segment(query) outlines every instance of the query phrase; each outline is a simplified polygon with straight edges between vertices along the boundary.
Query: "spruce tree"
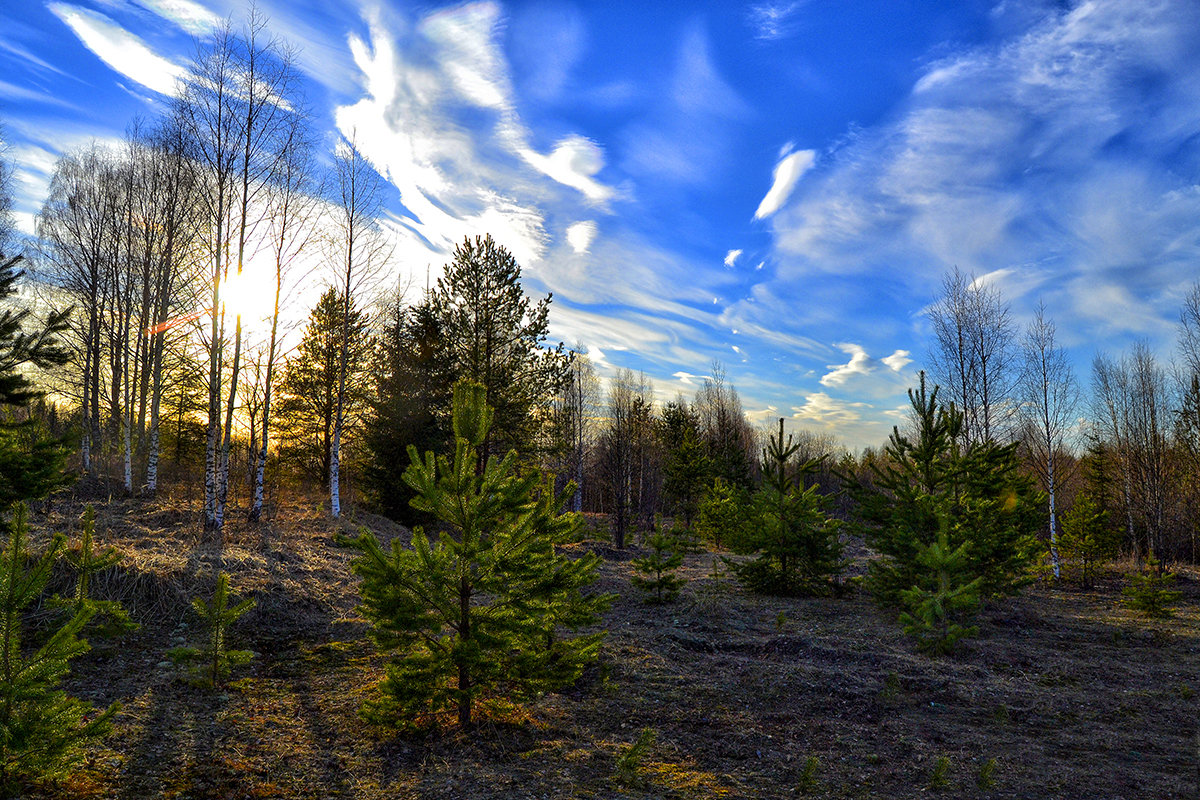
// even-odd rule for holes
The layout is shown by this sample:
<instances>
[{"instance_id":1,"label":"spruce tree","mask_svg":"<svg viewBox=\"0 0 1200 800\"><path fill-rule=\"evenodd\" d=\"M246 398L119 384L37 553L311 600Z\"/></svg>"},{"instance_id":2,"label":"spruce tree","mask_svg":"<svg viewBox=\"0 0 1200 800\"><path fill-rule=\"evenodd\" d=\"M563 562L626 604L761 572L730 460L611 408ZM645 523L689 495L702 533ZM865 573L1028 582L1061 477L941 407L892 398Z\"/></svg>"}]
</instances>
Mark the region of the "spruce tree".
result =
<instances>
[{"instance_id":1,"label":"spruce tree","mask_svg":"<svg viewBox=\"0 0 1200 800\"><path fill-rule=\"evenodd\" d=\"M0 558L0 791L10 792L24 780L62 776L81 756L86 742L104 736L111 728L111 720L119 707L116 703L97 715L92 705L69 696L58 687L69 670L69 660L89 650L88 644L78 636L95 611L84 605L34 652L28 652L21 645L22 613L41 596L64 539L56 537L42 556L34 560L27 551L27 507L21 502L13 507L9 538Z\"/></svg>"},{"instance_id":2,"label":"spruce tree","mask_svg":"<svg viewBox=\"0 0 1200 800\"><path fill-rule=\"evenodd\" d=\"M370 369L372 391L363 439L371 456L363 473L371 502L387 516L408 525L427 522L409 505L414 493L405 484L397 485L396 477L408 466L407 445L413 445L420 451L445 452L452 443L450 424L451 388L454 382L454 366L441 322L428 298L413 306L403 306L401 298L395 297L390 304Z\"/></svg>"},{"instance_id":3,"label":"spruce tree","mask_svg":"<svg viewBox=\"0 0 1200 800\"><path fill-rule=\"evenodd\" d=\"M764 484L752 500L752 524L747 527L745 535L733 543L735 552L757 554L755 559L746 563L728 562L741 582L753 591L779 595L811 595L823 593L828 589L830 580L841 568L841 546L838 536L840 524L825 512L825 498L818 493L816 484L804 490L800 476L815 469L820 459L800 464L792 464L799 445L790 436L784 441L784 420L780 418L778 435L772 434L763 455Z\"/></svg>"},{"instance_id":4,"label":"spruce tree","mask_svg":"<svg viewBox=\"0 0 1200 800\"><path fill-rule=\"evenodd\" d=\"M961 448L962 417L954 406L944 407L937 401L938 389L927 392L923 372L918 391L909 390L915 433L914 440L894 429L886 450L887 459L870 462L870 476L851 481L850 491L858 503L864 539L883 557L871 562L867 583L881 604L899 606L902 592L920 584L926 571L919 554L945 531L951 548L965 544L973 575L982 578L980 590L983 597L1013 593L1028 580L1025 574L1044 515L1041 495L1033 489L1031 479L1020 472L1015 443L1004 447L988 441Z\"/></svg>"},{"instance_id":5,"label":"spruce tree","mask_svg":"<svg viewBox=\"0 0 1200 800\"><path fill-rule=\"evenodd\" d=\"M663 409L660 424L660 436L665 454L663 493L669 511L682 519L683 527L690 531L704 492L705 483L710 474L710 464L701 434L698 416L682 400L669 403Z\"/></svg>"},{"instance_id":6,"label":"spruce tree","mask_svg":"<svg viewBox=\"0 0 1200 800\"><path fill-rule=\"evenodd\" d=\"M630 579L633 586L646 594L648 603L661 604L674 600L687 579L675 574L684 561L683 548L678 540L664 533L660 519L654 533L646 542L652 552L644 556L633 559L632 563L635 573Z\"/></svg>"},{"instance_id":7,"label":"spruce tree","mask_svg":"<svg viewBox=\"0 0 1200 800\"><path fill-rule=\"evenodd\" d=\"M556 553L556 545L575 538L579 523L575 515L560 513L573 488L556 495L552 478L530 470L519 472L515 450L501 459L480 457L492 427L493 411L486 403L487 389L479 383L458 382L453 397L454 455L419 455L415 447L408 448L411 462L403 477L416 494L412 505L436 518L442 531L434 543L418 528L409 547L394 539L388 552L369 531L352 540L340 540L360 551L353 568L361 578L362 613L372 625L372 637L380 649L393 655L377 697L364 706L363 715L375 723L412 725L431 715L454 712L461 727L470 727L477 700L498 695L520 699L573 682L597 655L603 632L571 636L571 632L595 623L612 598L583 593L596 576L597 557L593 554L572 561Z\"/></svg>"},{"instance_id":8,"label":"spruce tree","mask_svg":"<svg viewBox=\"0 0 1200 800\"><path fill-rule=\"evenodd\" d=\"M1126 604L1131 608L1154 618L1168 618L1173 616L1174 610L1170 605L1181 599L1182 593L1171 588L1175 581L1176 574L1164 571L1160 562L1152 552L1148 554L1144 568L1131 577L1130 585L1123 588L1122 593L1127 599Z\"/></svg>"},{"instance_id":9,"label":"spruce tree","mask_svg":"<svg viewBox=\"0 0 1200 800\"><path fill-rule=\"evenodd\" d=\"M52 313L44 322L34 325L29 308L14 303L18 282L23 274L18 268L21 257L6 257L0 252L0 508L6 508L15 501L40 498L71 480L64 470L67 448L64 440L48 436L35 417L27 413L28 406L42 394L21 370L27 366L43 369L65 364L69 356L57 337L67 329L67 312Z\"/></svg>"},{"instance_id":10,"label":"spruce tree","mask_svg":"<svg viewBox=\"0 0 1200 800\"><path fill-rule=\"evenodd\" d=\"M900 614L899 620L905 632L918 640L918 647L925 652L938 655L951 653L959 640L977 633L977 627L964 624L973 617L980 604L980 589L983 579L972 574L972 567L967 542L951 549L946 530L941 530L936 541L918 548L917 561L926 571L920 583L901 593L901 603L906 610Z\"/></svg>"},{"instance_id":11,"label":"spruce tree","mask_svg":"<svg viewBox=\"0 0 1200 800\"><path fill-rule=\"evenodd\" d=\"M211 601L193 598L192 606L197 615L207 628L205 645L198 647L173 647L167 654L175 661L191 664L201 683L211 687L218 687L230 676L233 667L246 664L253 658L253 652L245 650L232 650L228 648L228 627L256 605L254 598L246 599L230 607L229 575L220 572Z\"/></svg>"}]
</instances>

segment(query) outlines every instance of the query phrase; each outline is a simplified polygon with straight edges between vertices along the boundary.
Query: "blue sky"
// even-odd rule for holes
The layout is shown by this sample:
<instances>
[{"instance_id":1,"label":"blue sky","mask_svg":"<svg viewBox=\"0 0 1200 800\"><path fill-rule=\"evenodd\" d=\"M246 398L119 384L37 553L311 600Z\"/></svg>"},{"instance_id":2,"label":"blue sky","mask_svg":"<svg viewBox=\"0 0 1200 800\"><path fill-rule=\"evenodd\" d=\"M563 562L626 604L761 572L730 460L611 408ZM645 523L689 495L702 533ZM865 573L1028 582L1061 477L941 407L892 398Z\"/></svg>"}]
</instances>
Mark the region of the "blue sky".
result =
<instances>
[{"instance_id":1,"label":"blue sky","mask_svg":"<svg viewBox=\"0 0 1200 800\"><path fill-rule=\"evenodd\" d=\"M1200 6L1193 1L1105 0L1084 3L813 0L769 3L430 3L261 0L272 31L294 43L327 152L348 135L395 188L388 225L398 244L397 270L422 284L464 235L490 232L521 260L531 291L554 291L553 336L586 345L604 375L621 366L645 370L663 397L692 393L714 358L721 361L755 419L784 415L800 427L836 433L852 448L884 441L926 356L929 339L924 313L954 265L1000 287L1022 325L1043 300L1084 381L1098 347L1116 354L1140 337L1169 357L1181 299L1200 272ZM57 153L121 135L131 118L161 111L197 44L226 16L240 21L248 4L238 0L11 0L0 7L0 111L15 166L18 220L27 227L41 203Z\"/></svg>"}]
</instances>

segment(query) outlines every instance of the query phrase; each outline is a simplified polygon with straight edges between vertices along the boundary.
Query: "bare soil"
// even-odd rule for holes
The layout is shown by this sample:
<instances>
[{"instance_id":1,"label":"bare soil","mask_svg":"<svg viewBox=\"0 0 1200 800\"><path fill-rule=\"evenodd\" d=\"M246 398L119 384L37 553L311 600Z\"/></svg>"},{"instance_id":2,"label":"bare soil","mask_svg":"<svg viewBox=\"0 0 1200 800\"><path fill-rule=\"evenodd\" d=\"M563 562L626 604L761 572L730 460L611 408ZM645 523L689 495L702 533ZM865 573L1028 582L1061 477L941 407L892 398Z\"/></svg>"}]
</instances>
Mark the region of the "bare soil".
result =
<instances>
[{"instance_id":1,"label":"bare soil","mask_svg":"<svg viewBox=\"0 0 1200 800\"><path fill-rule=\"evenodd\" d=\"M76 660L67 690L101 705L122 702L114 734L94 749L83 768L61 784L35 787L31 796L47 798L793 798L1130 798L1196 798L1200 790L1196 692L1200 691L1200 583L1195 572L1180 571L1183 598L1173 619L1149 621L1120 605L1120 574L1109 574L1093 591L1032 585L1019 597L991 604L982 616L980 635L953 658L920 656L892 619L859 591L838 599L776 599L747 595L727 576L715 576L713 553L689 554L682 572L691 580L673 605L647 606L628 582L636 546L620 552L594 539L571 546L604 556L598 590L620 595L604 623L609 632L601 660L577 685L520 709L495 702L473 732L452 727L403 737L365 725L356 710L382 675L384 660L367 641L348 552L334 545L334 535L367 526L386 538L409 535L402 527L358 510L333 522L316 501L283 502L260 526L247 525L234 513L222 548L201 545L197 512L185 498L98 502L97 542L121 547L126 561L96 582L98 597L123 600L142 628L115 640L92 639L93 651ZM233 643L258 655L228 686L216 690L193 687L163 653L199 635L187 599L210 591L217 571L230 572L234 592L259 602L232 630ZM33 519L37 537L76 529L80 503L61 501ZM646 727L657 732L655 744L624 780L617 777L617 761ZM856 548L857 570L868 555Z\"/></svg>"}]
</instances>

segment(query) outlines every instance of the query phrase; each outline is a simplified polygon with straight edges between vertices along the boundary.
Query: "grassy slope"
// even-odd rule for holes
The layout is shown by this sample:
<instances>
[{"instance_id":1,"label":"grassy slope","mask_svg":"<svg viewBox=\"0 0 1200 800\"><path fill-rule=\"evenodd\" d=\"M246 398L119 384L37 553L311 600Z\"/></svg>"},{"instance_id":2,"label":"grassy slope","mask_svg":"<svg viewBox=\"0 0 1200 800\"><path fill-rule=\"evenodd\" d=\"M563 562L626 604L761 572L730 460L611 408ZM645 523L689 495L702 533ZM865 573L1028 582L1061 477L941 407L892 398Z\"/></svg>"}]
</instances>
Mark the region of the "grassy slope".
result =
<instances>
[{"instance_id":1,"label":"grassy slope","mask_svg":"<svg viewBox=\"0 0 1200 800\"><path fill-rule=\"evenodd\" d=\"M860 595L846 599L782 600L748 597L727 579L713 580L710 554L690 555L684 569L691 581L676 604L662 608L642 605L629 585L630 556L588 542L606 555L600 589L621 594L607 620L610 633L602 661L571 691L546 697L526 710L498 708L469 739L456 731L399 739L366 728L354 713L384 663L365 640L348 554L332 546L332 533L366 523L389 537L405 531L369 514L334 525L312 504L284 508L258 529L233 520L223 552L199 548L196 519L167 498L154 503L118 501L98 506L98 542L117 544L129 554L125 566L97 582L102 596L124 599L144 628L116 643L95 640L93 652L78 660L69 689L100 704L123 701L116 732L67 784L42 790L50 797L305 798L924 797L937 759L949 758L947 797L1193 798L1197 790L1196 691L1200 691L1200 585L1185 579L1181 613L1173 620L1149 623L1120 608L1115 583L1090 592L1032 587L1021 597L994 605L983 616L982 635L953 660L918 656L893 623ZM235 593L260 601L233 631L234 642L260 654L232 685L217 692L191 687L162 662L165 649L188 638L187 597L209 587L216 569L230 571ZM657 741L641 765L641 786L614 782L615 761L644 726L657 730ZM66 506L33 520L40 531L67 529L80 509ZM980 766L997 759L993 788L977 788ZM798 789L806 762L818 759L815 787Z\"/></svg>"}]
</instances>

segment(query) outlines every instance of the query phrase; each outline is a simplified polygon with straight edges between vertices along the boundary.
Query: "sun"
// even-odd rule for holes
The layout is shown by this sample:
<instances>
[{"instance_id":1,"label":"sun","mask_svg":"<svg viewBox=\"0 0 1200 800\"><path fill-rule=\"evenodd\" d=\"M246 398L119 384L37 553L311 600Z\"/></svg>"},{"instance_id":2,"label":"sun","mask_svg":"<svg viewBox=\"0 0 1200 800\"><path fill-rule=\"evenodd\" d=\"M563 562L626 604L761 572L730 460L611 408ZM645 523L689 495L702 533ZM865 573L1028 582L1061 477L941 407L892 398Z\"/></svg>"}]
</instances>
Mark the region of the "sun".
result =
<instances>
[{"instance_id":1,"label":"sun","mask_svg":"<svg viewBox=\"0 0 1200 800\"><path fill-rule=\"evenodd\" d=\"M240 315L244 326L252 327L258 322L268 319L273 314L275 299L275 276L273 266L260 259L251 259L243 268L240 274L231 274L222 284L220 288L221 301L227 314Z\"/></svg>"}]
</instances>

